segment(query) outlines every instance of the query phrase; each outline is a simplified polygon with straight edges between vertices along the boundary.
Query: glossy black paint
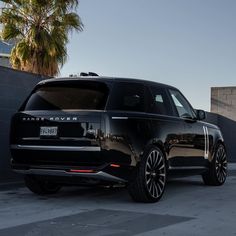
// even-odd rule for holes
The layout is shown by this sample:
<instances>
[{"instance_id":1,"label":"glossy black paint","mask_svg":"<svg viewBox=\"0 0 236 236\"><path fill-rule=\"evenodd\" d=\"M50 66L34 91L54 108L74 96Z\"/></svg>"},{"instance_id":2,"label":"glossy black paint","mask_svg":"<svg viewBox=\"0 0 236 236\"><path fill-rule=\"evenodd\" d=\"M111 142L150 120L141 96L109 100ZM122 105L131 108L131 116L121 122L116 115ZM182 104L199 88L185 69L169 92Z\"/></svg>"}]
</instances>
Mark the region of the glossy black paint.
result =
<instances>
[{"instance_id":1,"label":"glossy black paint","mask_svg":"<svg viewBox=\"0 0 236 236\"><path fill-rule=\"evenodd\" d=\"M198 110L195 117L179 117L168 90L177 88L153 82L129 79L95 78L93 77L84 79L82 77L78 79L55 79L42 82L36 87L34 91L41 86L60 83L61 85L83 80L104 82L108 86L111 96L116 83L121 82L126 82L145 85L145 97L147 105L144 112L110 110L111 104L109 98L105 109L100 111L96 110L77 110L51 111L47 110L29 111L24 110L25 102L12 119L11 128L11 138L10 138L12 158L11 163L14 170L23 172L32 169L57 170L62 170L72 175L68 176L54 176L51 173L40 176L54 178L55 181L66 183L80 183L87 180L97 180L96 176L80 176L70 172L72 169L98 172L102 171L118 178L117 182L128 181L134 177L135 171L140 161L145 150L151 145L155 145L159 147L165 155L169 173L179 173L183 175L201 173L206 170L214 155L214 151L217 143L224 142L220 130L215 126L202 121L205 114L203 111ZM152 95L150 91L150 86L157 86L166 91L169 99L170 105L173 115L162 115L152 112ZM51 137L43 138L39 136L39 130L41 126L58 126L58 136L53 138ZM46 148L49 147L94 147L98 151L68 150L51 150ZM38 147L45 147L42 149L36 147Z\"/></svg>"}]
</instances>

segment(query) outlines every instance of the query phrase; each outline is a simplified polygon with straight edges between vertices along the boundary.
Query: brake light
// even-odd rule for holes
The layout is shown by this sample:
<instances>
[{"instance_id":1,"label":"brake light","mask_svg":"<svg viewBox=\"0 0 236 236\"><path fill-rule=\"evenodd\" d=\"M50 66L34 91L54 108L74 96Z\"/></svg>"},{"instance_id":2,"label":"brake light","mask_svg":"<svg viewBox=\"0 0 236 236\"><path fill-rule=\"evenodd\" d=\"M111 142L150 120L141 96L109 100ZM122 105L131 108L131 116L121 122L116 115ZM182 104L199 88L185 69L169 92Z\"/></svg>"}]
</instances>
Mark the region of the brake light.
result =
<instances>
[{"instance_id":1,"label":"brake light","mask_svg":"<svg viewBox=\"0 0 236 236\"><path fill-rule=\"evenodd\" d=\"M111 167L119 168L120 166L121 165L115 164L110 164Z\"/></svg>"}]
</instances>

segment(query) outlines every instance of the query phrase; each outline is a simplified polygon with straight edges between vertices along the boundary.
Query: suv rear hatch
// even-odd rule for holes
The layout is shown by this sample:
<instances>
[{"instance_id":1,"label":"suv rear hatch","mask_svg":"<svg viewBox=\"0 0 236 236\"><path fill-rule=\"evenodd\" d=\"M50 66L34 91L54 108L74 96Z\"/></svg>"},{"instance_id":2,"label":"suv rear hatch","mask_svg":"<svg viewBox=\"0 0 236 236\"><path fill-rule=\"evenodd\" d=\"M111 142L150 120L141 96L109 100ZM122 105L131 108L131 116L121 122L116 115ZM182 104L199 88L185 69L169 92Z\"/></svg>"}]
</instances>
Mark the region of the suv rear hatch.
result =
<instances>
[{"instance_id":1,"label":"suv rear hatch","mask_svg":"<svg viewBox=\"0 0 236 236\"><path fill-rule=\"evenodd\" d=\"M75 166L73 165L98 166L105 163L100 156L100 140L102 133L102 115L106 105L109 89L105 83L94 81L84 81L72 80L70 81L54 81L38 85L23 105L19 112L12 118L11 137L11 150L13 158L13 163L33 165L62 165Z\"/></svg>"}]
</instances>

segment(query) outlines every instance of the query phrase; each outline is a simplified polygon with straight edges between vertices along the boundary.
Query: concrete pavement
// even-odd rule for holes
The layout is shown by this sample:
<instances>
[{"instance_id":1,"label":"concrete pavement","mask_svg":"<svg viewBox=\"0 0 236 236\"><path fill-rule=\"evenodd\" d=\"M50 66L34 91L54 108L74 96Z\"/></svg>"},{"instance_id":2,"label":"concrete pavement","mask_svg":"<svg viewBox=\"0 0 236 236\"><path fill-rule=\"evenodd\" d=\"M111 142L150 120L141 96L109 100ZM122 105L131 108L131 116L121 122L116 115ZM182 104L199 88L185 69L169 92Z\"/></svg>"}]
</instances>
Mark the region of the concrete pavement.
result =
<instances>
[{"instance_id":1,"label":"concrete pavement","mask_svg":"<svg viewBox=\"0 0 236 236\"><path fill-rule=\"evenodd\" d=\"M22 235L32 236L41 235L70 235L74 234L79 235L145 235L197 235L195 236L204 235L236 235L236 176L231 168L230 174L224 186L218 187L214 187L204 186L199 176L170 180L167 185L166 191L161 201L154 204L143 204L132 202L125 188L118 188L114 189L70 187L63 188L61 192L52 196L37 196L28 191L25 187L19 185L14 188L7 189L0 191L0 236L15 235L21 236Z\"/></svg>"}]
</instances>

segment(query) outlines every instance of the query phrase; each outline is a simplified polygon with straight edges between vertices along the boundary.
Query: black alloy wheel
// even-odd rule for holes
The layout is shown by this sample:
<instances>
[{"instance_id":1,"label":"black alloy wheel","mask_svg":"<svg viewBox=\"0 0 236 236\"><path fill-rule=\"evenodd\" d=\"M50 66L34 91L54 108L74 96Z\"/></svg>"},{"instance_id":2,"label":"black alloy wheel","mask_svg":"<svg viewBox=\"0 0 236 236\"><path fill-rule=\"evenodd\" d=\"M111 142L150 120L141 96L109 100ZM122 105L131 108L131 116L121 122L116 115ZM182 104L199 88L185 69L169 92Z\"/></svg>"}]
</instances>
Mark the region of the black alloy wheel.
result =
<instances>
[{"instance_id":1,"label":"black alloy wheel","mask_svg":"<svg viewBox=\"0 0 236 236\"><path fill-rule=\"evenodd\" d=\"M214 185L216 186L223 185L226 180L227 176L227 155L226 150L223 144L219 144L216 149L213 161L210 164L208 172L207 172L202 175L204 183L207 185Z\"/></svg>"},{"instance_id":2,"label":"black alloy wheel","mask_svg":"<svg viewBox=\"0 0 236 236\"><path fill-rule=\"evenodd\" d=\"M161 153L156 149L153 149L148 156L146 163L145 175L146 177L146 185L149 193L153 198L157 198L162 195L165 185L166 171L165 164L165 160Z\"/></svg>"},{"instance_id":3,"label":"black alloy wheel","mask_svg":"<svg viewBox=\"0 0 236 236\"><path fill-rule=\"evenodd\" d=\"M32 192L39 195L52 194L54 194L58 192L61 188L62 187L58 184L45 180L40 180L35 177L36 176L26 175L24 178L25 184L28 189Z\"/></svg>"},{"instance_id":4,"label":"black alloy wheel","mask_svg":"<svg viewBox=\"0 0 236 236\"><path fill-rule=\"evenodd\" d=\"M159 148L155 146L151 146L145 154L144 154L137 171L137 175L135 180L129 184L129 191L131 196L135 201L142 202L157 202L162 196L164 192L166 184L166 163L165 156Z\"/></svg>"}]
</instances>

